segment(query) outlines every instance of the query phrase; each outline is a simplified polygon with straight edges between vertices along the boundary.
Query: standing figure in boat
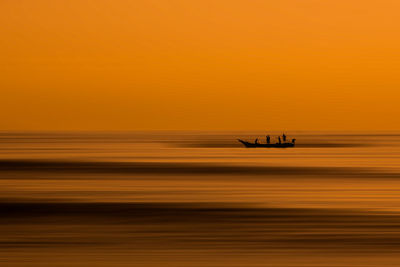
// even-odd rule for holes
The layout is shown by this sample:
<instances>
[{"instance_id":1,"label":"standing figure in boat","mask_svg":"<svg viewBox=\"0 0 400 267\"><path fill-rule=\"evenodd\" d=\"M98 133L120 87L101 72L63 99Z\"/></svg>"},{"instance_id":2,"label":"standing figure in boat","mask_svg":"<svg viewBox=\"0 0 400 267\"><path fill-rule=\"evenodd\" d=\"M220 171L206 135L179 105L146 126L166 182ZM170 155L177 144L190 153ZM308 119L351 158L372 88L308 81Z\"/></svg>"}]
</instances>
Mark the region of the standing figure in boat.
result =
<instances>
[{"instance_id":1,"label":"standing figure in boat","mask_svg":"<svg viewBox=\"0 0 400 267\"><path fill-rule=\"evenodd\" d=\"M267 134L266 139L267 144L270 144L270 135L268 135Z\"/></svg>"},{"instance_id":2,"label":"standing figure in boat","mask_svg":"<svg viewBox=\"0 0 400 267\"><path fill-rule=\"evenodd\" d=\"M283 141L284 142L286 142L286 135L284 134L282 135Z\"/></svg>"}]
</instances>

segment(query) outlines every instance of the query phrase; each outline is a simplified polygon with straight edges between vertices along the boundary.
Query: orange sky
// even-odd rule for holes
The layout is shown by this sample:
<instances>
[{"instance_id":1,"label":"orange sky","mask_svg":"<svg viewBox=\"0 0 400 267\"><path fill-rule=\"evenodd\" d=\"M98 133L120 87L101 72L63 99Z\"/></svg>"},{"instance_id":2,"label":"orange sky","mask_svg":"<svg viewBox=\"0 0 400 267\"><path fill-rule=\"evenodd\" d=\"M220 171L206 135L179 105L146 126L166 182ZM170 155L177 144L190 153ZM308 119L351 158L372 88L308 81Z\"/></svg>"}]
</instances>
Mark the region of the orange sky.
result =
<instances>
[{"instance_id":1,"label":"orange sky","mask_svg":"<svg viewBox=\"0 0 400 267\"><path fill-rule=\"evenodd\" d=\"M11 0L0 0L0 130L169 130L173 129L238 130L264 129L283 130L400 130L400 1L396 0L205 0Z\"/></svg>"}]
</instances>

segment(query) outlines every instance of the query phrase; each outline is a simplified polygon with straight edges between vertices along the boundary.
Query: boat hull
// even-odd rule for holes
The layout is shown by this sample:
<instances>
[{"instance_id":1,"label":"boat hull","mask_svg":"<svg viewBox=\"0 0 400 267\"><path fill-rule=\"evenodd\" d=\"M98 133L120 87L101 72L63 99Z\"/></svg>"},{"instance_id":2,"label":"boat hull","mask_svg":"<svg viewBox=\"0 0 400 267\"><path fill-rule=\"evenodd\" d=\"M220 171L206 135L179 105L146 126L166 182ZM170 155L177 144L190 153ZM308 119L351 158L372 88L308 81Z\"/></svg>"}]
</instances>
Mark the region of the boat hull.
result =
<instances>
[{"instance_id":1,"label":"boat hull","mask_svg":"<svg viewBox=\"0 0 400 267\"><path fill-rule=\"evenodd\" d=\"M238 141L242 143L246 148L258 148L256 147L265 148L284 148L295 147L295 143L282 143L268 144L252 143L248 142L238 139Z\"/></svg>"}]
</instances>

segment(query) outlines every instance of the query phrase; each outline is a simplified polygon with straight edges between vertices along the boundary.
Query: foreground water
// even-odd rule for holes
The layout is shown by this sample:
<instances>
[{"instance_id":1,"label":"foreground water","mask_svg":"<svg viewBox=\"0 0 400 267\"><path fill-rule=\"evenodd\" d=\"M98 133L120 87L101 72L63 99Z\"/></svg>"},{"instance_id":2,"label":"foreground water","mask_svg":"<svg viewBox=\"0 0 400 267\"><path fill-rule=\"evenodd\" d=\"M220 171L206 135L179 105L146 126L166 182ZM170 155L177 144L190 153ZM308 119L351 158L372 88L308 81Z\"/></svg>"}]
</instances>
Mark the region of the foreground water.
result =
<instances>
[{"instance_id":1,"label":"foreground water","mask_svg":"<svg viewBox=\"0 0 400 267\"><path fill-rule=\"evenodd\" d=\"M298 132L289 134L297 138L298 147L285 149L244 149L235 138L252 140L264 134L260 132L211 132L23 133L1 132L0 137L0 266L397 266L400 259L400 133L387 132L319 133Z\"/></svg>"}]
</instances>

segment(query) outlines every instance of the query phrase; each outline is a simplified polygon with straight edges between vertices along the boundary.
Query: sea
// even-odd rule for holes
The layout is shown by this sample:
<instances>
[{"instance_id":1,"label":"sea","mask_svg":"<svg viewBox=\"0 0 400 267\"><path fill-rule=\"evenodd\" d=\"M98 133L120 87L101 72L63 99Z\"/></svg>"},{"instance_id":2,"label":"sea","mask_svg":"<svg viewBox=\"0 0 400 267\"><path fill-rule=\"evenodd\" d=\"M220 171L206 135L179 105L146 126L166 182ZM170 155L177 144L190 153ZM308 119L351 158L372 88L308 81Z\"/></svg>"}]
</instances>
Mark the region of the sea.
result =
<instances>
[{"instance_id":1,"label":"sea","mask_svg":"<svg viewBox=\"0 0 400 267\"><path fill-rule=\"evenodd\" d=\"M296 138L296 148L244 148L236 139L265 142L265 134L271 134L273 143L282 132L244 131L226 132L192 131L92 132L4 132L0 133L0 266L117 266L220 267L225 266L255 267L264 266L278 267L389 266L400 266L400 132L309 132L301 131L285 132L289 139Z\"/></svg>"}]
</instances>

